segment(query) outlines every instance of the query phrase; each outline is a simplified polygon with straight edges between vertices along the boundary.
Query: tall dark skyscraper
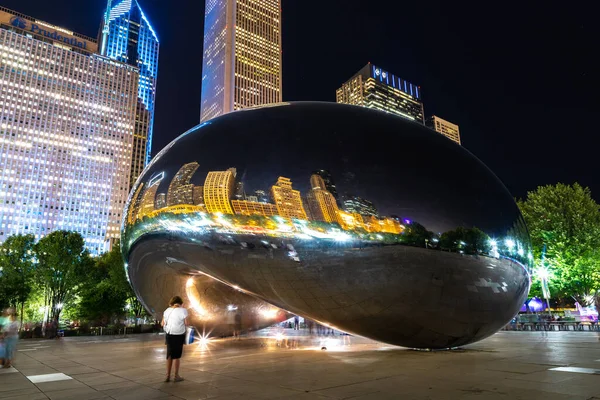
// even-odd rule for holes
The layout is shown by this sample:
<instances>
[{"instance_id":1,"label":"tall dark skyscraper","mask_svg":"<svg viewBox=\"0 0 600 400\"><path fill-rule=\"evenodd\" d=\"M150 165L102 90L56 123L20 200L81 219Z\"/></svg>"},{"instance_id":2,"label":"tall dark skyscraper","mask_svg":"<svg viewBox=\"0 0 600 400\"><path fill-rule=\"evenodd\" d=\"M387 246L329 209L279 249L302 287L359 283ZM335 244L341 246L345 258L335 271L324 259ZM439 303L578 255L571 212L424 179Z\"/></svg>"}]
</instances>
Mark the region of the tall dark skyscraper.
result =
<instances>
[{"instance_id":1,"label":"tall dark skyscraper","mask_svg":"<svg viewBox=\"0 0 600 400\"><path fill-rule=\"evenodd\" d=\"M325 183L325 189L330 193L331 193L336 200L336 202L339 201L337 189L334 181L329 171L325 170L320 170L318 171L314 171L313 174L321 177Z\"/></svg>"},{"instance_id":2,"label":"tall dark skyscraper","mask_svg":"<svg viewBox=\"0 0 600 400\"><path fill-rule=\"evenodd\" d=\"M137 0L108 0L106 11L104 16L99 39L100 44L99 49L101 54L110 58L139 68L138 97L134 135L133 152L133 160L131 174L131 184L133 184L151 157L151 152L158 67L159 47L159 40L151 24L145 15Z\"/></svg>"}]
</instances>

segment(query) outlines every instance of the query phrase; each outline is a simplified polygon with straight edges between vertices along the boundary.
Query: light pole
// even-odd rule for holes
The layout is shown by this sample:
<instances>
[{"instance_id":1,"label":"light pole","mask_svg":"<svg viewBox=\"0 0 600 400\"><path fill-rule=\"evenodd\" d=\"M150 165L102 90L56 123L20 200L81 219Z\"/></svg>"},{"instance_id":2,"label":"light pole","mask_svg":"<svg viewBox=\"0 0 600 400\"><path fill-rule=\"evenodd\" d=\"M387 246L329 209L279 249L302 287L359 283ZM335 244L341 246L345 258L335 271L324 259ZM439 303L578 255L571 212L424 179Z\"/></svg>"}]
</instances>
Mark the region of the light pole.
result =
<instances>
[{"instance_id":1,"label":"light pole","mask_svg":"<svg viewBox=\"0 0 600 400\"><path fill-rule=\"evenodd\" d=\"M549 300L550 296L549 286L548 284L549 272L547 268L542 264L542 266L538 269L537 274L541 281L541 284L543 296L547 303L548 311L551 316L552 314L550 308Z\"/></svg>"}]
</instances>

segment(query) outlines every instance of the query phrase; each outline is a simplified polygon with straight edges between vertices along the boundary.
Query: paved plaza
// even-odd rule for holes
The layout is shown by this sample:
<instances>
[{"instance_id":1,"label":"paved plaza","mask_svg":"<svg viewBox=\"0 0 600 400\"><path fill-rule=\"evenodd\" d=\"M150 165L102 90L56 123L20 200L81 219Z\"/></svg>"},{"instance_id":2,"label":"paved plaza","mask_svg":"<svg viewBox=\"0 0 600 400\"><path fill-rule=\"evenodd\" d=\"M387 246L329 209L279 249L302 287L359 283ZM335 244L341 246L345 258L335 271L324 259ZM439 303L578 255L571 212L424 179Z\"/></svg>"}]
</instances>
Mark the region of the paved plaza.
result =
<instances>
[{"instance_id":1,"label":"paved plaza","mask_svg":"<svg viewBox=\"0 0 600 400\"><path fill-rule=\"evenodd\" d=\"M460 399L600 399L600 342L595 332L501 332L482 342L453 351L425 352L392 347L349 336L336 336L332 339L312 339L285 329L284 336L272 329L241 340L223 339L186 347L181 372L186 381L164 383L164 337L156 335L138 335L126 337L87 337L56 340L24 340L20 342L14 369L0 370L0 399L211 399Z\"/></svg>"}]
</instances>

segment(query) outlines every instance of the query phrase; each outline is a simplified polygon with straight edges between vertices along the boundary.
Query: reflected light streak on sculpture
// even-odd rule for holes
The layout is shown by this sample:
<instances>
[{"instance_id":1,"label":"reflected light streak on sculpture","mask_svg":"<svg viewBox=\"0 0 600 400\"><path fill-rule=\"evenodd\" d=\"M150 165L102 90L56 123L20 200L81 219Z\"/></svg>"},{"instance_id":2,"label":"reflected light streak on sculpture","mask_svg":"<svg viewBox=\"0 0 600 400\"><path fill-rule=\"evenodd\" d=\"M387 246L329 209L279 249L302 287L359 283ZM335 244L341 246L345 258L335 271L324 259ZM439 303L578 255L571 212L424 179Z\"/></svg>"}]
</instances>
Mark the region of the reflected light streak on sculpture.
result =
<instances>
[{"instance_id":1,"label":"reflected light streak on sculpture","mask_svg":"<svg viewBox=\"0 0 600 400\"><path fill-rule=\"evenodd\" d=\"M158 317L172 295L184 295L194 323L202 331L225 336L241 325L243 331L258 329L284 319L288 311L344 331L392 344L422 348L450 348L480 340L496 332L516 314L528 294L531 256L527 228L510 194L488 168L462 147L423 126L395 116L363 108L327 103L292 103L231 113L195 127L168 145L147 167L130 194L122 234L123 249L128 267L128 275L139 299Z\"/></svg>"}]
</instances>

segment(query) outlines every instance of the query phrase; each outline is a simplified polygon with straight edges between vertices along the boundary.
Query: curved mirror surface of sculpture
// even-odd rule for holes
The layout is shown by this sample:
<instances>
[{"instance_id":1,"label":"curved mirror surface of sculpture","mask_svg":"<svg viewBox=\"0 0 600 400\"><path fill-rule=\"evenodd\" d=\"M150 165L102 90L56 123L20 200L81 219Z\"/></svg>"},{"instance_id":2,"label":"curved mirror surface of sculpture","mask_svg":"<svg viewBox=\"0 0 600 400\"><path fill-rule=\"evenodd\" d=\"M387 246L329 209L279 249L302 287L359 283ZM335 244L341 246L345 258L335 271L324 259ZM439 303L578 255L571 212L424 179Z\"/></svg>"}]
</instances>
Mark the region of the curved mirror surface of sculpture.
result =
<instances>
[{"instance_id":1,"label":"curved mirror surface of sculpture","mask_svg":"<svg viewBox=\"0 0 600 400\"><path fill-rule=\"evenodd\" d=\"M148 166L133 189L126 209L122 239L129 277L140 299L153 312L161 312L170 296L183 293L195 324L202 331L228 332L241 321L243 330L256 329L285 318L285 310L353 334L397 345L422 348L449 348L480 340L496 332L514 316L527 297L529 286L530 243L526 227L511 195L493 173L467 150L429 129L407 119L358 107L327 103L291 103L231 113L191 129L167 146Z\"/></svg>"}]
</instances>

